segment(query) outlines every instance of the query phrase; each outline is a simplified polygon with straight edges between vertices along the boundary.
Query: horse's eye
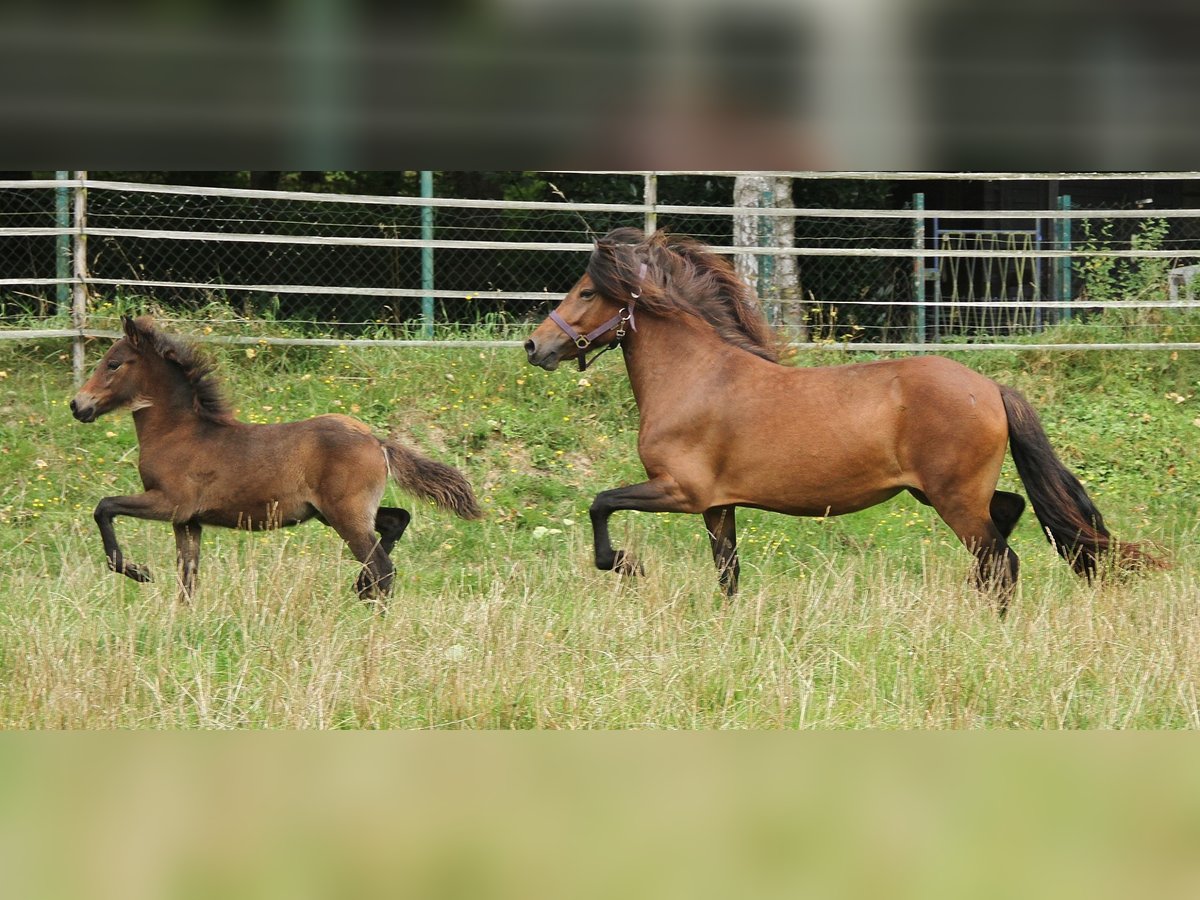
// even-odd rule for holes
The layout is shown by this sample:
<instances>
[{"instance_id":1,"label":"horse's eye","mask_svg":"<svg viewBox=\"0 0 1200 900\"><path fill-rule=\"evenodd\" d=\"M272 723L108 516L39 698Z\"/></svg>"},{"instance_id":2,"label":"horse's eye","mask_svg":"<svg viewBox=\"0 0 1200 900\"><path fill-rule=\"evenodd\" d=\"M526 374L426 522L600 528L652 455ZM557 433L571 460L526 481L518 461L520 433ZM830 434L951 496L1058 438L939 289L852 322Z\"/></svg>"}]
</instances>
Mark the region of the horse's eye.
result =
<instances>
[{"instance_id":1,"label":"horse's eye","mask_svg":"<svg viewBox=\"0 0 1200 900\"><path fill-rule=\"evenodd\" d=\"M108 362L107 366L108 370L113 371L119 369L122 364L120 361L113 360Z\"/></svg>"},{"instance_id":2,"label":"horse's eye","mask_svg":"<svg viewBox=\"0 0 1200 900\"><path fill-rule=\"evenodd\" d=\"M592 299L595 295L594 291L590 289L585 289L580 292L580 298L584 300L588 300Z\"/></svg>"}]
</instances>

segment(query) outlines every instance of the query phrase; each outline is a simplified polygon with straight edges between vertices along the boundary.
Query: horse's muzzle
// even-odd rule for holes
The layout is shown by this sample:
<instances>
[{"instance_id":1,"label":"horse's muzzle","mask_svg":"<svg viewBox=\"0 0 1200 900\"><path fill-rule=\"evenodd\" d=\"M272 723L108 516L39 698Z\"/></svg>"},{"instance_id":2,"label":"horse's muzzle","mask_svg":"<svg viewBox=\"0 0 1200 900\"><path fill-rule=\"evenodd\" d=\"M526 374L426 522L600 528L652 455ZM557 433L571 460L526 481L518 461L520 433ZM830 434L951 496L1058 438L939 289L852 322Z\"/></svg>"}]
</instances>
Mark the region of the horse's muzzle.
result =
<instances>
[{"instance_id":1,"label":"horse's muzzle","mask_svg":"<svg viewBox=\"0 0 1200 900\"><path fill-rule=\"evenodd\" d=\"M89 423L94 421L97 417L96 409L93 404L81 404L77 398L71 401L69 405L71 411L74 417L80 422Z\"/></svg>"},{"instance_id":2,"label":"horse's muzzle","mask_svg":"<svg viewBox=\"0 0 1200 900\"><path fill-rule=\"evenodd\" d=\"M529 363L549 371L554 371L561 360L560 352L555 348L539 344L531 337L524 345Z\"/></svg>"}]
</instances>

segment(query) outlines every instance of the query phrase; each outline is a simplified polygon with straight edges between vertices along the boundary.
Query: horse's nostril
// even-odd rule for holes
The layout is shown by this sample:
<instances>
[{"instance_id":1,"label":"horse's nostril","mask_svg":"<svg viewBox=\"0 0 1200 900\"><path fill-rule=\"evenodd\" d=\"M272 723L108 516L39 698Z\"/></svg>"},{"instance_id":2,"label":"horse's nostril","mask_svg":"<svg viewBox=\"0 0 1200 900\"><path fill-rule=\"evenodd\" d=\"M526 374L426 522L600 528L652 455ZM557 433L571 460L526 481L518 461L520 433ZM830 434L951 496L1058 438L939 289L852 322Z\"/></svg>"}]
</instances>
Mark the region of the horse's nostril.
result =
<instances>
[{"instance_id":1,"label":"horse's nostril","mask_svg":"<svg viewBox=\"0 0 1200 900\"><path fill-rule=\"evenodd\" d=\"M69 407L72 413L77 412L77 405L74 399L69 402Z\"/></svg>"},{"instance_id":2,"label":"horse's nostril","mask_svg":"<svg viewBox=\"0 0 1200 900\"><path fill-rule=\"evenodd\" d=\"M536 351L536 345L533 339L530 339L525 342L524 348L528 356L532 354Z\"/></svg>"}]
</instances>

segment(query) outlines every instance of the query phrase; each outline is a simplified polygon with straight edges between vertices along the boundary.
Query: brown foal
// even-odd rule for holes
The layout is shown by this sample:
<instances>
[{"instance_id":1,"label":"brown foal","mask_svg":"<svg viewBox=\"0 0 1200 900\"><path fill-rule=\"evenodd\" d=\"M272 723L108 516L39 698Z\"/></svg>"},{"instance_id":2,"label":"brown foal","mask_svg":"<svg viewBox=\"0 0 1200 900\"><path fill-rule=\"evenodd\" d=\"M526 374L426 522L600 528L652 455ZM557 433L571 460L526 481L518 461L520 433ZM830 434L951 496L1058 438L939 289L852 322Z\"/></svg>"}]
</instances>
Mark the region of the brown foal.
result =
<instances>
[{"instance_id":1,"label":"brown foal","mask_svg":"<svg viewBox=\"0 0 1200 900\"><path fill-rule=\"evenodd\" d=\"M469 484L458 470L425 457L395 441L378 439L364 423L344 415L325 415L303 421L270 425L246 424L235 419L222 397L209 362L191 347L157 330L149 316L123 320L124 336L111 347L69 406L77 419L86 423L113 409L131 408L139 445L139 470L145 493L103 498L94 511L109 568L140 583L152 580L148 568L125 560L112 525L116 515L170 522L175 532L180 599L191 597L195 587L202 525L258 530L294 525L313 518L335 529L364 567L354 586L364 599L387 595L395 575L389 554L412 518L405 508L379 506L389 473L402 488L466 519L482 515Z\"/></svg>"},{"instance_id":2,"label":"brown foal","mask_svg":"<svg viewBox=\"0 0 1200 900\"><path fill-rule=\"evenodd\" d=\"M868 508L905 490L934 509L976 557L976 583L995 592L1003 616L1018 578L1018 558L1006 542L1025 506L1021 495L995 489L1007 445L1039 520L1054 548L1082 575L1092 578L1108 556L1119 569L1161 564L1134 544L1114 541L1078 479L1059 462L1032 407L1017 393L949 359L927 356L831 367L797 368L779 365L776 340L751 294L727 261L691 238L621 228L597 242L584 275L525 344L529 362L548 370L573 357L585 368L587 350L621 344L640 417L638 451L649 480L599 493L591 507L596 567L631 574L641 569L630 555L611 546L607 520L617 510L700 513L704 518L721 584L731 596L739 583L734 509L744 506L801 516L838 515Z\"/></svg>"}]
</instances>

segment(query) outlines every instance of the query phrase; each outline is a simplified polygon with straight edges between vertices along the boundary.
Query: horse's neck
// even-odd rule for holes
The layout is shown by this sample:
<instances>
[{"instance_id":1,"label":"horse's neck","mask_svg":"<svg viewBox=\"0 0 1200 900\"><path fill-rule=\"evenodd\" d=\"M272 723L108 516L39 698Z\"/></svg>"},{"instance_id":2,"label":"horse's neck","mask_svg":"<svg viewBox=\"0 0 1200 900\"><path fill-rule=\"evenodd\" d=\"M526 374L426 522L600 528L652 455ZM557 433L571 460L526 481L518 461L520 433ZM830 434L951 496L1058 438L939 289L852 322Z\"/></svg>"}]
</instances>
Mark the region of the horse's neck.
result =
<instances>
[{"instance_id":1,"label":"horse's neck","mask_svg":"<svg viewBox=\"0 0 1200 900\"><path fill-rule=\"evenodd\" d=\"M634 396L643 414L653 408L668 408L677 402L677 398L693 393L716 375L719 368L718 363L736 350L720 339L706 323L687 317L653 317L648 315L637 319L637 331L629 333L625 342L625 359Z\"/></svg>"},{"instance_id":2,"label":"horse's neck","mask_svg":"<svg viewBox=\"0 0 1200 900\"><path fill-rule=\"evenodd\" d=\"M172 433L182 426L187 426L199 422L200 418L193 408L193 398L191 392L183 385L165 380L156 384L154 389L134 398L131 407L139 444L153 443L156 438Z\"/></svg>"}]
</instances>

